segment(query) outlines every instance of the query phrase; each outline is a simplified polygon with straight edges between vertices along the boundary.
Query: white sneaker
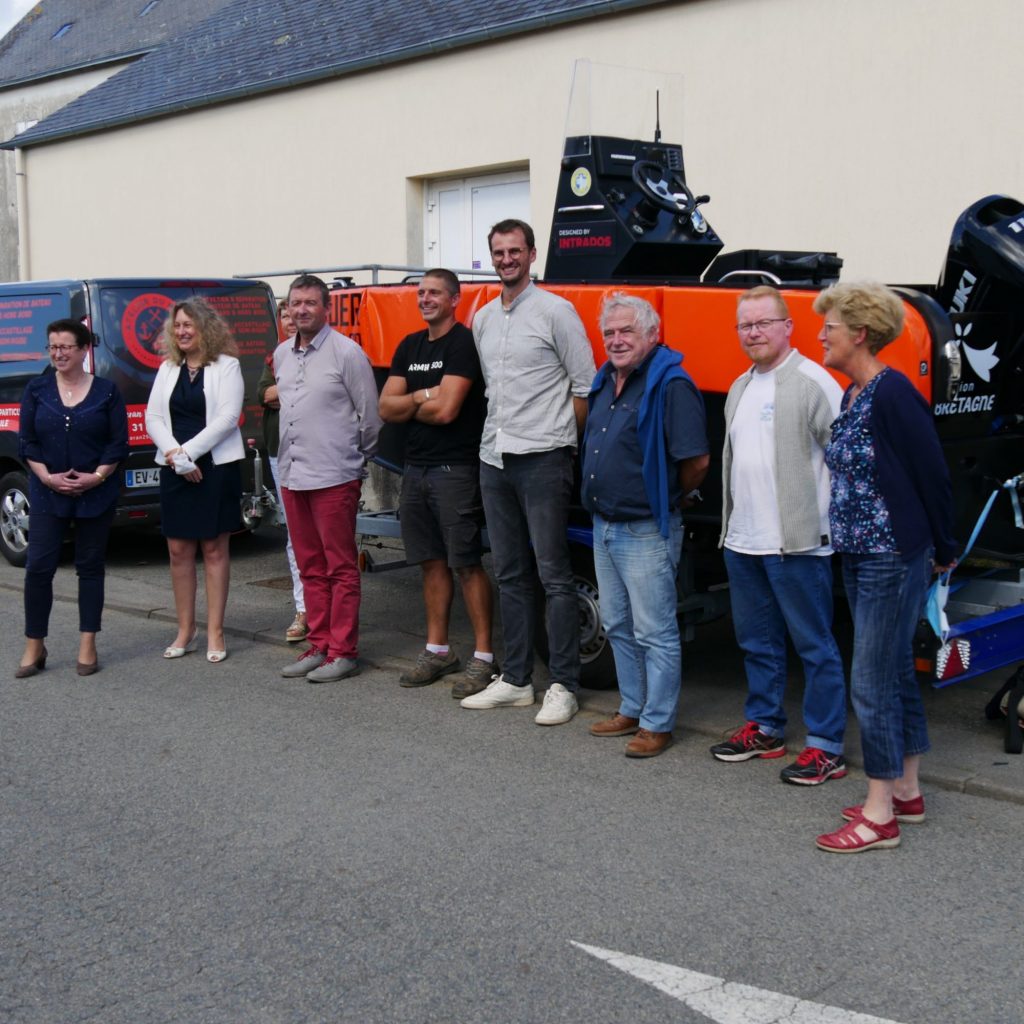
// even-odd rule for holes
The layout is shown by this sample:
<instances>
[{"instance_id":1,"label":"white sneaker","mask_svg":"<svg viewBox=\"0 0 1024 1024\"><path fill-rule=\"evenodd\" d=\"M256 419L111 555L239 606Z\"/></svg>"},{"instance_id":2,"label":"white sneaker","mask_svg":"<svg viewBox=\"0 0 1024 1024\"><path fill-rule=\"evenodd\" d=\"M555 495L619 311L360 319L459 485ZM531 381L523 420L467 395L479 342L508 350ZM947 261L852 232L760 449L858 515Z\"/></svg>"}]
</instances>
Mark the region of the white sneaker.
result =
<instances>
[{"instance_id":1,"label":"white sneaker","mask_svg":"<svg viewBox=\"0 0 1024 1024\"><path fill-rule=\"evenodd\" d=\"M489 685L482 691L464 698L460 703L461 707L469 709L490 709L500 707L520 707L532 705L535 700L533 685L518 686L505 682L502 675L494 677Z\"/></svg>"},{"instance_id":2,"label":"white sneaker","mask_svg":"<svg viewBox=\"0 0 1024 1024\"><path fill-rule=\"evenodd\" d=\"M557 725L569 722L577 712L579 708L578 701L575 695L559 683L552 683L546 691L542 707L535 717L535 722L540 725Z\"/></svg>"}]
</instances>

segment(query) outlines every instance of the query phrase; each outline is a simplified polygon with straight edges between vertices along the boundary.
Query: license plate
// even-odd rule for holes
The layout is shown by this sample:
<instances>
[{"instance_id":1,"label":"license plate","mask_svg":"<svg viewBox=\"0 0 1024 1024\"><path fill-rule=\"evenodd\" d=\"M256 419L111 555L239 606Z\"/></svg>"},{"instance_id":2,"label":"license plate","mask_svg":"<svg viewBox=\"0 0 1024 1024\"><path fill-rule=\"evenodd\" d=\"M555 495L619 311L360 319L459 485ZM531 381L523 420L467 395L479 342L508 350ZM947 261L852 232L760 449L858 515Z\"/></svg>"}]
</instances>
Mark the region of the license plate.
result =
<instances>
[{"instance_id":1,"label":"license plate","mask_svg":"<svg viewBox=\"0 0 1024 1024\"><path fill-rule=\"evenodd\" d=\"M135 489L153 487L159 486L160 472L160 468L125 470L125 486L129 489Z\"/></svg>"}]
</instances>

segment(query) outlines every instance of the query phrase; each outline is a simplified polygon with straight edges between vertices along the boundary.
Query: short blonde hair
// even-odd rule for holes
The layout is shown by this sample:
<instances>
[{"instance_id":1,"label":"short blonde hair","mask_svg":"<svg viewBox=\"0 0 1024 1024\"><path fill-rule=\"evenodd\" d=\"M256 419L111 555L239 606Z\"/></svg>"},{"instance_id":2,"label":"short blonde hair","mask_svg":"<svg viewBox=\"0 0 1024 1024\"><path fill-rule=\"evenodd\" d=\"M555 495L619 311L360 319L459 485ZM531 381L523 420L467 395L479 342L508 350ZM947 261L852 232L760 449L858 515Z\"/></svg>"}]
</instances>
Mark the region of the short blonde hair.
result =
<instances>
[{"instance_id":1,"label":"short blonde hair","mask_svg":"<svg viewBox=\"0 0 1024 1024\"><path fill-rule=\"evenodd\" d=\"M787 305L781 293L774 287L767 285L758 285L747 290L738 297L737 304L737 311L740 304L746 301L764 298L769 298L773 300L778 314L786 319L790 319L790 313Z\"/></svg>"},{"instance_id":2,"label":"short blonde hair","mask_svg":"<svg viewBox=\"0 0 1024 1024\"><path fill-rule=\"evenodd\" d=\"M208 365L213 362L222 354L237 356L238 351L229 327L222 317L202 298L194 297L176 303L171 307L160 337L158 350L163 351L167 361L180 366L185 360L173 330L174 320L179 312L183 312L195 323L198 339L198 347L202 360L202 365Z\"/></svg>"},{"instance_id":3,"label":"short blonde hair","mask_svg":"<svg viewBox=\"0 0 1024 1024\"><path fill-rule=\"evenodd\" d=\"M871 281L862 281L836 284L821 292L814 301L813 310L821 316L833 311L848 329L855 332L863 328L866 332L866 340L871 353L875 354L899 336L903 329L905 316L904 304L898 295L885 285Z\"/></svg>"}]
</instances>

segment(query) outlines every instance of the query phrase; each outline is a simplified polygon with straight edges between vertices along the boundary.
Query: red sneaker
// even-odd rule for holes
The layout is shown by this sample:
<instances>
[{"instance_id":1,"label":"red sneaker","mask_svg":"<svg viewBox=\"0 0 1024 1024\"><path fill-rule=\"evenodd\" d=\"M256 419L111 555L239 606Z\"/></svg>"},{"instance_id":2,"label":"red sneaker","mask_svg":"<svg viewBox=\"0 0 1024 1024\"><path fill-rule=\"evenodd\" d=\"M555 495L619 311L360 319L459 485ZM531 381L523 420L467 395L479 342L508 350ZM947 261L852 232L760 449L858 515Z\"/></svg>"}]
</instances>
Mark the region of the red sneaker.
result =
<instances>
[{"instance_id":1,"label":"red sneaker","mask_svg":"<svg viewBox=\"0 0 1024 1024\"><path fill-rule=\"evenodd\" d=\"M762 732L757 722L748 722L728 740L710 747L710 751L717 760L728 762L739 762L754 758L777 758L785 755L785 745L782 737L772 737Z\"/></svg>"},{"instance_id":2,"label":"red sneaker","mask_svg":"<svg viewBox=\"0 0 1024 1024\"><path fill-rule=\"evenodd\" d=\"M795 762L782 769L780 775L782 780L789 783L808 786L820 785L831 778L840 779L847 775L846 762L841 754L830 754L818 748L806 747L798 756Z\"/></svg>"}]
</instances>

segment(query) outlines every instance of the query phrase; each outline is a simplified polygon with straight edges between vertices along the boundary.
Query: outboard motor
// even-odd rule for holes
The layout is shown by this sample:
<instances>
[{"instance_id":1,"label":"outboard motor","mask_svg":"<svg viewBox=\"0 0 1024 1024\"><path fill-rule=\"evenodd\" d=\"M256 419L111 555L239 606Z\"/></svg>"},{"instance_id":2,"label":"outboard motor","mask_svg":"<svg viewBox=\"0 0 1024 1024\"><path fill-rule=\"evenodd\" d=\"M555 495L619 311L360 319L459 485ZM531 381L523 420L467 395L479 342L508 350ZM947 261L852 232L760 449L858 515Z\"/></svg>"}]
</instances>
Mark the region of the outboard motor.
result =
<instances>
[{"instance_id":1,"label":"outboard motor","mask_svg":"<svg viewBox=\"0 0 1024 1024\"><path fill-rule=\"evenodd\" d=\"M639 283L696 283L723 245L698 208L710 198L693 194L686 182L680 145L589 135L567 137L562 159L544 279L549 282L628 281Z\"/></svg>"},{"instance_id":2,"label":"outboard motor","mask_svg":"<svg viewBox=\"0 0 1024 1024\"><path fill-rule=\"evenodd\" d=\"M1023 415L1022 364L1024 337L1024 204L1006 196L989 196L973 204L959 217L953 230L946 262L934 297L951 317L963 364L960 396L986 397L986 401L970 402L973 412L992 412L995 418L1011 418Z\"/></svg>"},{"instance_id":3,"label":"outboard motor","mask_svg":"<svg viewBox=\"0 0 1024 1024\"><path fill-rule=\"evenodd\" d=\"M953 337L936 341L946 343L937 380L953 378L953 384L935 397L933 410L952 470L959 532L969 529L980 506L994 485L1024 472L1024 204L1005 196L987 196L966 209L955 223L943 272L933 296L951 320ZM1019 558L1024 547L1024 532L1015 528L1009 501L998 500L978 543L986 550Z\"/></svg>"}]
</instances>

